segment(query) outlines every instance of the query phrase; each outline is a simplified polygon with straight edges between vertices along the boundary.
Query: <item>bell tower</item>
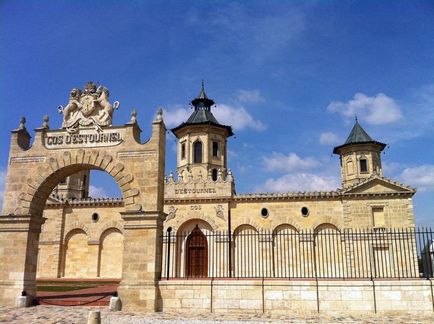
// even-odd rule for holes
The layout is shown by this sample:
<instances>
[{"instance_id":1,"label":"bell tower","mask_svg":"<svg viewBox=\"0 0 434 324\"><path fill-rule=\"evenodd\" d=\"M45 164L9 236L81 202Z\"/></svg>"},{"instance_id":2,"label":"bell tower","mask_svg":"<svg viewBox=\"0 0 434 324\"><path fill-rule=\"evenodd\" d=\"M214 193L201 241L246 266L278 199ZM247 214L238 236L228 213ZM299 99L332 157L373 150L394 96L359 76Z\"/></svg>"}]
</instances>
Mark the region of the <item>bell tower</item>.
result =
<instances>
[{"instance_id":1,"label":"bell tower","mask_svg":"<svg viewBox=\"0 0 434 324\"><path fill-rule=\"evenodd\" d=\"M55 188L53 192L55 195L64 199L81 199L88 198L89 194L89 182L90 170L83 170L63 179Z\"/></svg>"},{"instance_id":2,"label":"bell tower","mask_svg":"<svg viewBox=\"0 0 434 324\"><path fill-rule=\"evenodd\" d=\"M195 180L201 177L205 179L209 177L216 181L218 177L226 173L227 165L227 138L233 135L231 126L221 125L217 120L212 113L211 108L214 104L213 100L208 98L205 92L202 80L202 87L199 95L190 102L195 109L187 121L176 127L171 130L178 140L177 167L178 175L186 179L187 175Z\"/></svg>"},{"instance_id":3,"label":"bell tower","mask_svg":"<svg viewBox=\"0 0 434 324\"><path fill-rule=\"evenodd\" d=\"M347 188L361 181L370 177L375 174L382 176L381 153L386 146L386 144L373 140L360 125L356 119L355 124L344 144L334 148L333 153L340 155L341 169L341 175L344 188Z\"/></svg>"}]
</instances>

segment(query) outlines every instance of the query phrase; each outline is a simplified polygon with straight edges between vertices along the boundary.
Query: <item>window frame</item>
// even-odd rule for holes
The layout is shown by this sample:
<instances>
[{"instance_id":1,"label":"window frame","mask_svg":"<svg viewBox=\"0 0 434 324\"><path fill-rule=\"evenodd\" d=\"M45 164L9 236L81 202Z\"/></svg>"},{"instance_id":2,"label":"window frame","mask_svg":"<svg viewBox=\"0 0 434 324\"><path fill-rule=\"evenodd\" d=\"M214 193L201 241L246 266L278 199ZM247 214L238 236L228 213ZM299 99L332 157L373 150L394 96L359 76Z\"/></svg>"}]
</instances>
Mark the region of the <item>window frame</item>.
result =
<instances>
[{"instance_id":1,"label":"window frame","mask_svg":"<svg viewBox=\"0 0 434 324\"><path fill-rule=\"evenodd\" d=\"M202 141L198 140L196 140L193 144L193 163L195 164L199 164L203 163L203 145ZM198 152L198 148L200 147L200 149Z\"/></svg>"},{"instance_id":2,"label":"window frame","mask_svg":"<svg viewBox=\"0 0 434 324\"><path fill-rule=\"evenodd\" d=\"M219 142L217 141L212 141L212 157L219 157Z\"/></svg>"}]
</instances>

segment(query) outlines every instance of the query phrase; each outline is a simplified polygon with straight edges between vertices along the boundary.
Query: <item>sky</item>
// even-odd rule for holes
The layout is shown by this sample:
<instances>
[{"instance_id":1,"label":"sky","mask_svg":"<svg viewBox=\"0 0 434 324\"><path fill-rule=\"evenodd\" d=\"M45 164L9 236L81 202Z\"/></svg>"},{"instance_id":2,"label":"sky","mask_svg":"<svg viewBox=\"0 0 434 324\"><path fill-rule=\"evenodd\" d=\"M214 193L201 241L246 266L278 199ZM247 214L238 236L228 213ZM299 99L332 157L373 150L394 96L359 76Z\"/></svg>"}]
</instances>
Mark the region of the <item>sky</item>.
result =
<instances>
[{"instance_id":1,"label":"sky","mask_svg":"<svg viewBox=\"0 0 434 324\"><path fill-rule=\"evenodd\" d=\"M332 154L333 147L343 143L351 130L356 114L363 128L376 140L389 144L382 155L384 176L417 188L413 202L417 225L434 225L434 7L434 1L124 1L0 1L0 95L2 116L0 120L0 191L4 190L11 130L17 127L21 116L26 116L29 133L42 124L43 115L49 115L51 129L61 128L62 116L57 113L57 106L66 104L71 89L92 81L105 85L110 91L110 100L122 103L114 115L113 125L121 125L129 121L131 109L137 108L143 143L149 136L152 121L158 107L164 107L164 119L169 129L186 120L191 113L190 101L198 95L203 78L207 95L217 103L212 112L220 123L233 126L235 136L229 139L228 165L234 173L237 193L335 190L341 186L339 157ZM101 172L93 172L91 182L92 196L117 196L120 192L112 179ZM176 139L169 131L167 139L166 171L176 170Z\"/></svg>"}]
</instances>

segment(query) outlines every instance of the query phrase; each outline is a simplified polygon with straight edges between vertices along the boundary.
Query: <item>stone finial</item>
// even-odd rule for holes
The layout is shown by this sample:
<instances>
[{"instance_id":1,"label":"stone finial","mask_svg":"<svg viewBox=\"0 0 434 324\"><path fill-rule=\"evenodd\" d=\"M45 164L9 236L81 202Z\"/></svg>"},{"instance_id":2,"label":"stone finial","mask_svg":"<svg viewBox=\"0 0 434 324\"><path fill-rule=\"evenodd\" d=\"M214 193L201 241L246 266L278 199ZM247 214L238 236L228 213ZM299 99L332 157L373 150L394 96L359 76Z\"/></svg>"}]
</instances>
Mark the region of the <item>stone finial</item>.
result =
<instances>
[{"instance_id":1,"label":"stone finial","mask_svg":"<svg viewBox=\"0 0 434 324\"><path fill-rule=\"evenodd\" d=\"M42 128L47 129L49 129L49 117L48 115L44 115L43 120Z\"/></svg>"},{"instance_id":2,"label":"stone finial","mask_svg":"<svg viewBox=\"0 0 434 324\"><path fill-rule=\"evenodd\" d=\"M25 129L26 118L24 116L20 118L19 130L20 129Z\"/></svg>"},{"instance_id":3,"label":"stone finial","mask_svg":"<svg viewBox=\"0 0 434 324\"><path fill-rule=\"evenodd\" d=\"M159 123L163 121L163 108L161 107L160 106L157 110L157 114L155 119L154 122Z\"/></svg>"},{"instance_id":4,"label":"stone finial","mask_svg":"<svg viewBox=\"0 0 434 324\"><path fill-rule=\"evenodd\" d=\"M168 182L171 183L169 182L174 182L174 176L173 171L170 171L168 178Z\"/></svg>"},{"instance_id":5,"label":"stone finial","mask_svg":"<svg viewBox=\"0 0 434 324\"><path fill-rule=\"evenodd\" d=\"M198 180L201 181L202 179L202 173L200 170L198 173Z\"/></svg>"},{"instance_id":6,"label":"stone finial","mask_svg":"<svg viewBox=\"0 0 434 324\"><path fill-rule=\"evenodd\" d=\"M137 113L136 109L133 109L131 113L131 117L129 123L130 124L136 124L137 122Z\"/></svg>"},{"instance_id":7,"label":"stone finial","mask_svg":"<svg viewBox=\"0 0 434 324\"><path fill-rule=\"evenodd\" d=\"M231 169L228 169L227 173L227 177L226 180L230 182L233 181L233 175Z\"/></svg>"},{"instance_id":8,"label":"stone finial","mask_svg":"<svg viewBox=\"0 0 434 324\"><path fill-rule=\"evenodd\" d=\"M217 180L222 180L223 178L223 171L220 169L218 169L218 173Z\"/></svg>"}]
</instances>

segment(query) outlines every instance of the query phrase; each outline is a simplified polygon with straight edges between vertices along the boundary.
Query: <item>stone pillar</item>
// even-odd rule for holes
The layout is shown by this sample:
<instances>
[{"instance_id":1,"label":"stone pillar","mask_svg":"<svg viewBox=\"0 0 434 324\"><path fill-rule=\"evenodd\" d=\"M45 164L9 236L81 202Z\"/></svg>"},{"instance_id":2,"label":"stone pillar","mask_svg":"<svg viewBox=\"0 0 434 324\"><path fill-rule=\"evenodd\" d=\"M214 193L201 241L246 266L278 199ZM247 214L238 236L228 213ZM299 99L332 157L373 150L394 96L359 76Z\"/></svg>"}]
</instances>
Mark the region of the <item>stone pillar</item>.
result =
<instances>
[{"instance_id":1,"label":"stone pillar","mask_svg":"<svg viewBox=\"0 0 434 324\"><path fill-rule=\"evenodd\" d=\"M0 306L14 306L16 302L17 297L19 297L24 290L30 299L36 296L36 275L38 251L39 238L41 227L46 218L29 215L0 215Z\"/></svg>"},{"instance_id":2,"label":"stone pillar","mask_svg":"<svg viewBox=\"0 0 434 324\"><path fill-rule=\"evenodd\" d=\"M124 220L124 239L123 262L122 280L118 291L121 299L123 310L130 310L148 312L155 312L157 309L158 283L161 273L161 262L162 246L161 237L163 229L163 222L166 215L162 212L151 212L147 211L133 212L127 211L121 213Z\"/></svg>"}]
</instances>

